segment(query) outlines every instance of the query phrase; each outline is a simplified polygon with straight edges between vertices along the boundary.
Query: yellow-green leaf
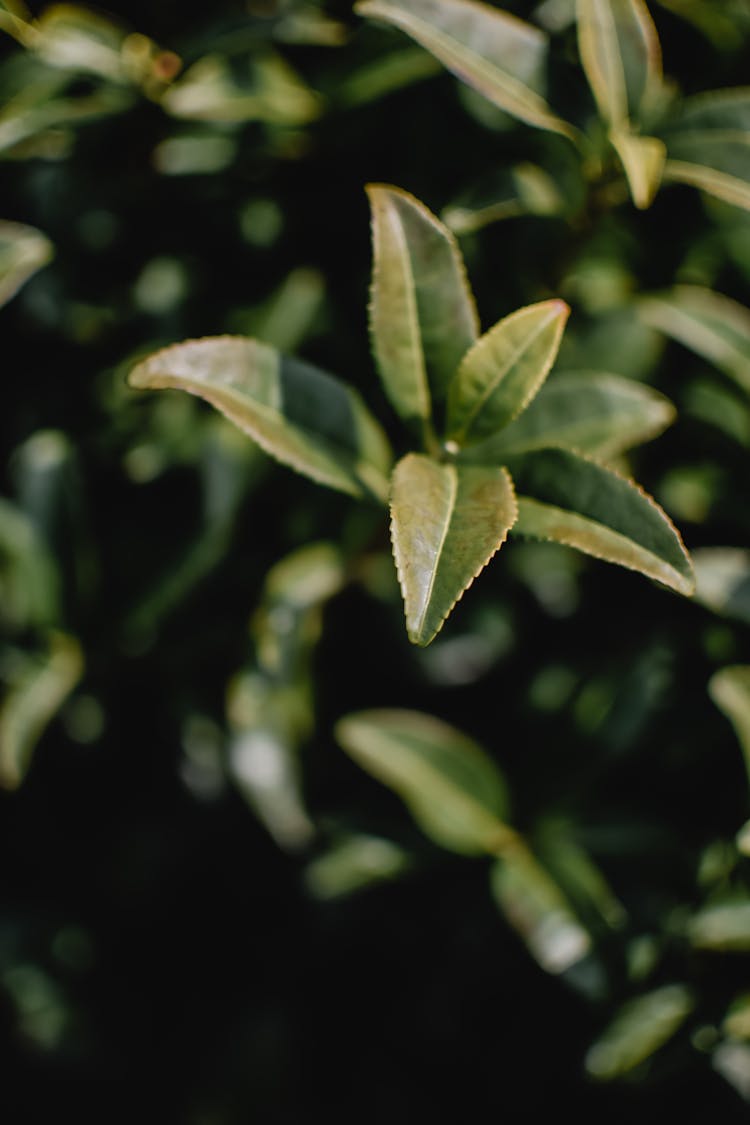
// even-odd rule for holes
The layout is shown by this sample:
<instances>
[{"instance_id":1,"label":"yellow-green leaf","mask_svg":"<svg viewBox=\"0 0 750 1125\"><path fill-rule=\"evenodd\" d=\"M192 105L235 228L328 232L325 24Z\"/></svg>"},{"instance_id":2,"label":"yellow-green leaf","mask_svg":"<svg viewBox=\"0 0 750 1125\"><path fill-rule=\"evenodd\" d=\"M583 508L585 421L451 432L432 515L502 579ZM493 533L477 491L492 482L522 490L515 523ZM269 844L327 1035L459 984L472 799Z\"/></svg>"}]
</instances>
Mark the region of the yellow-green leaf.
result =
<instances>
[{"instance_id":1,"label":"yellow-green leaf","mask_svg":"<svg viewBox=\"0 0 750 1125\"><path fill-rule=\"evenodd\" d=\"M673 405L660 393L637 381L613 374L593 372L555 373L523 413L495 436L462 451L461 460L474 463L501 464L505 457L550 447L566 448L606 460L618 456L629 448L657 436L673 421L675 414Z\"/></svg>"},{"instance_id":2,"label":"yellow-green leaf","mask_svg":"<svg viewBox=\"0 0 750 1125\"><path fill-rule=\"evenodd\" d=\"M644 0L577 0L578 41L581 60L602 118L612 125L619 125L631 119L638 121L642 108L647 106L661 85L661 51L657 34Z\"/></svg>"},{"instance_id":3,"label":"yellow-green leaf","mask_svg":"<svg viewBox=\"0 0 750 1125\"><path fill-rule=\"evenodd\" d=\"M480 338L465 355L449 388L447 426L449 437L460 444L478 441L499 431L524 410L542 385L557 355L565 324L570 310L565 302L555 299L520 309L502 320Z\"/></svg>"},{"instance_id":4,"label":"yellow-green leaf","mask_svg":"<svg viewBox=\"0 0 750 1125\"><path fill-rule=\"evenodd\" d=\"M407 631L412 642L427 646L439 631L455 604L505 540L516 517L516 504L511 481L505 469L494 467L442 464L422 454L409 454L398 463L393 475L391 502L391 531L395 561L405 605Z\"/></svg>"},{"instance_id":5,"label":"yellow-green leaf","mask_svg":"<svg viewBox=\"0 0 750 1125\"><path fill-rule=\"evenodd\" d=\"M670 336L713 363L750 393L750 310L732 299L701 286L679 285L670 290L641 298L638 303L639 313L647 324Z\"/></svg>"},{"instance_id":6,"label":"yellow-green leaf","mask_svg":"<svg viewBox=\"0 0 750 1125\"><path fill-rule=\"evenodd\" d=\"M404 421L427 423L431 417L431 402L442 403L449 383L461 360L478 335L478 319L459 249L452 234L416 198L396 188L373 184L367 188L371 206L374 259L370 311L370 326L373 352L388 396Z\"/></svg>"},{"instance_id":7,"label":"yellow-green leaf","mask_svg":"<svg viewBox=\"0 0 750 1125\"><path fill-rule=\"evenodd\" d=\"M544 98L545 70L549 39L543 31L505 12L473 0L362 0L355 8L362 15L383 21L401 29L428 50L456 75L506 112L530 125L571 136L575 135L573 128L554 114Z\"/></svg>"},{"instance_id":8,"label":"yellow-green leaf","mask_svg":"<svg viewBox=\"0 0 750 1125\"><path fill-rule=\"evenodd\" d=\"M32 227L17 223L0 221L0 306L9 301L27 280L36 272L49 262L53 254L52 244L41 232Z\"/></svg>"},{"instance_id":9,"label":"yellow-green leaf","mask_svg":"<svg viewBox=\"0 0 750 1125\"><path fill-rule=\"evenodd\" d=\"M586 1068L591 1075L600 1080L610 1080L625 1074L649 1057L669 1040L677 1031L693 1009L694 999L690 990L684 985L668 985L634 999L625 1004L586 1055Z\"/></svg>"},{"instance_id":10,"label":"yellow-green leaf","mask_svg":"<svg viewBox=\"0 0 750 1125\"><path fill-rule=\"evenodd\" d=\"M508 464L518 492L519 515L514 531L535 538L553 540L576 548L595 557L635 570L685 595L693 593L694 581L692 566L678 533L664 511L638 486L599 464L562 449L549 449L509 459Z\"/></svg>"},{"instance_id":11,"label":"yellow-green leaf","mask_svg":"<svg viewBox=\"0 0 750 1125\"><path fill-rule=\"evenodd\" d=\"M228 417L274 458L319 482L356 496L371 494L381 500L387 498L391 455L387 439L357 393L335 378L306 363L281 355L276 349L250 338L226 336L185 342L161 350L140 363L128 376L132 386L143 389L177 388L203 398Z\"/></svg>"},{"instance_id":12,"label":"yellow-green leaf","mask_svg":"<svg viewBox=\"0 0 750 1125\"><path fill-rule=\"evenodd\" d=\"M479 746L461 732L432 716L408 710L372 710L349 715L338 722L335 732L340 745L362 768L395 791L407 805L422 830L440 846L464 854L496 853L517 837L507 825L508 799L504 780L498 768Z\"/></svg>"},{"instance_id":13,"label":"yellow-green leaf","mask_svg":"<svg viewBox=\"0 0 750 1125\"><path fill-rule=\"evenodd\" d=\"M634 204L640 209L645 209L650 206L661 184L666 158L666 147L663 141L658 138L634 134L624 129L612 131L610 139L623 165Z\"/></svg>"}]
</instances>

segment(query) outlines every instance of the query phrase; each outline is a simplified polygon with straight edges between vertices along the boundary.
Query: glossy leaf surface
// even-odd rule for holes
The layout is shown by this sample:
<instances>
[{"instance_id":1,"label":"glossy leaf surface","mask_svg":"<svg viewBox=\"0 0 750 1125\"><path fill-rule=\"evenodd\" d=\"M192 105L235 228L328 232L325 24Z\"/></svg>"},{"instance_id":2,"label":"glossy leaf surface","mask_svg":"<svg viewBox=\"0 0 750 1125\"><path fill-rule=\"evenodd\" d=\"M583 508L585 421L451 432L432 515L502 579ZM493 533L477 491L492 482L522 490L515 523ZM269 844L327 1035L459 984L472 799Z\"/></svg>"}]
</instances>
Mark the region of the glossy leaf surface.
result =
<instances>
[{"instance_id":1,"label":"glossy leaf surface","mask_svg":"<svg viewBox=\"0 0 750 1125\"><path fill-rule=\"evenodd\" d=\"M670 336L713 363L750 392L750 310L732 299L701 286L679 285L667 291L642 298L639 302L639 311L646 323Z\"/></svg>"},{"instance_id":2,"label":"glossy leaf surface","mask_svg":"<svg viewBox=\"0 0 750 1125\"><path fill-rule=\"evenodd\" d=\"M661 508L637 486L604 467L568 451L550 449L508 460L518 494L519 514L515 530L530 537L553 540L574 547L586 553L640 572L683 594L691 594L694 588L692 566L677 531Z\"/></svg>"},{"instance_id":3,"label":"glossy leaf surface","mask_svg":"<svg viewBox=\"0 0 750 1125\"><path fill-rule=\"evenodd\" d=\"M569 309L563 300L551 300L520 309L502 320L480 338L464 357L449 389L447 428L450 437L461 444L478 441L500 430L525 409L542 385L557 355Z\"/></svg>"},{"instance_id":4,"label":"glossy leaf surface","mask_svg":"<svg viewBox=\"0 0 750 1125\"><path fill-rule=\"evenodd\" d=\"M206 400L228 417L274 458L323 484L357 496L369 494L386 499L391 454L384 434L356 392L331 376L310 365L281 355L276 349L252 339L226 336L186 342L159 351L138 365L129 375L131 386L143 389L179 388Z\"/></svg>"},{"instance_id":5,"label":"glossy leaf surface","mask_svg":"<svg viewBox=\"0 0 750 1125\"><path fill-rule=\"evenodd\" d=\"M9 301L27 280L50 260L53 254L53 247L47 237L33 227L11 222L0 221L0 306Z\"/></svg>"},{"instance_id":6,"label":"glossy leaf surface","mask_svg":"<svg viewBox=\"0 0 750 1125\"><path fill-rule=\"evenodd\" d=\"M644 384L613 374L597 372L556 372L522 414L495 436L468 448L461 454L462 460L484 463L502 463L504 457L550 447L560 447L603 458L615 457L631 447L651 439L660 433L674 420L674 407L664 396Z\"/></svg>"},{"instance_id":7,"label":"glossy leaf surface","mask_svg":"<svg viewBox=\"0 0 750 1125\"><path fill-rule=\"evenodd\" d=\"M449 382L463 356L478 336L478 320L460 252L452 234L420 202L406 192L386 185L371 185L367 188L371 206L374 259L370 311L371 344L387 394L398 413L406 422L431 418L431 401L443 402Z\"/></svg>"},{"instance_id":8,"label":"glossy leaf surface","mask_svg":"<svg viewBox=\"0 0 750 1125\"><path fill-rule=\"evenodd\" d=\"M395 561L404 600L408 635L415 644L426 645L433 639L458 600L504 541L516 517L516 505L512 482L503 468L439 463L421 454L409 454L398 463L393 475L391 502L391 531Z\"/></svg>"},{"instance_id":9,"label":"glossy leaf surface","mask_svg":"<svg viewBox=\"0 0 750 1125\"><path fill-rule=\"evenodd\" d=\"M338 722L335 733L340 745L362 768L394 790L404 801L423 831L440 846L464 854L494 853L516 835L506 824L508 802L505 782L498 768L479 746L458 730L429 715L407 710L376 710L351 714Z\"/></svg>"},{"instance_id":10,"label":"glossy leaf surface","mask_svg":"<svg viewBox=\"0 0 750 1125\"><path fill-rule=\"evenodd\" d=\"M661 52L657 33L645 4L640 0L577 0L578 40L581 60L602 118L614 126L629 119L638 120L641 109L661 82Z\"/></svg>"},{"instance_id":11,"label":"glossy leaf surface","mask_svg":"<svg viewBox=\"0 0 750 1125\"><path fill-rule=\"evenodd\" d=\"M545 74L548 40L544 32L505 12L473 0L363 0L355 7L359 14L386 22L403 30L440 60L448 69L506 112L531 125L568 135L573 133L572 128L553 113L544 98Z\"/></svg>"}]
</instances>

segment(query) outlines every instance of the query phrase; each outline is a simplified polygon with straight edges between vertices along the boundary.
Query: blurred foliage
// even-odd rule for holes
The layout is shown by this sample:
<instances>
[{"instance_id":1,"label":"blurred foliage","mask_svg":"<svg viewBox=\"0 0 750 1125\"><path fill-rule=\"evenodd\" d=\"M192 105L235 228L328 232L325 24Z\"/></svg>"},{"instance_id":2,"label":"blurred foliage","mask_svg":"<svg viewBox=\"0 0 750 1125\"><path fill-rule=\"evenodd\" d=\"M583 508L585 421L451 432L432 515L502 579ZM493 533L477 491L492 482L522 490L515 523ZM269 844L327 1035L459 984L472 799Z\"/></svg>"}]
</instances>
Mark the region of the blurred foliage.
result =
<instances>
[{"instance_id":1,"label":"blurred foliage","mask_svg":"<svg viewBox=\"0 0 750 1125\"><path fill-rule=\"evenodd\" d=\"M5 874L0 923L0 1002L7 1120L36 1123L68 1107L81 1121L146 1117L187 1123L484 1121L549 1113L549 1090L564 1105L619 1121L709 1110L724 1122L745 1121L750 1090L747 957L750 952L750 811L748 799L750 510L748 506L750 216L734 183L684 172L696 138L676 137L686 118L639 117L683 162L646 207L634 160L654 172L653 149L627 148L598 117L607 93L580 70L573 0L512 0L506 8L548 35L544 97L554 116L587 137L589 161L564 132L531 127L454 79L429 52L334 0L222 0L211 8L114 0L93 9L0 0L1 295L6 354L0 497L0 818ZM136 394L124 375L149 353L189 336L248 334L345 377L382 420L391 417L367 348L368 231L364 182L395 182L420 198L457 231L484 324L524 304L563 297L572 309L558 364L574 381L602 371L646 392L629 396L658 432L677 407L676 423L647 447L607 449L607 462L638 478L676 520L695 559L699 591L692 602L550 543L512 542L427 651L414 650L403 635L401 599L380 514L278 467L192 397ZM661 0L649 5L674 99L747 84L750 20L742 0ZM451 759L453 740L472 747L495 834L490 847L448 846L476 826ZM440 728L440 738L388 728L368 766L397 796L358 768L351 723L387 712ZM736 179L748 130L743 116L724 155Z\"/></svg>"}]
</instances>

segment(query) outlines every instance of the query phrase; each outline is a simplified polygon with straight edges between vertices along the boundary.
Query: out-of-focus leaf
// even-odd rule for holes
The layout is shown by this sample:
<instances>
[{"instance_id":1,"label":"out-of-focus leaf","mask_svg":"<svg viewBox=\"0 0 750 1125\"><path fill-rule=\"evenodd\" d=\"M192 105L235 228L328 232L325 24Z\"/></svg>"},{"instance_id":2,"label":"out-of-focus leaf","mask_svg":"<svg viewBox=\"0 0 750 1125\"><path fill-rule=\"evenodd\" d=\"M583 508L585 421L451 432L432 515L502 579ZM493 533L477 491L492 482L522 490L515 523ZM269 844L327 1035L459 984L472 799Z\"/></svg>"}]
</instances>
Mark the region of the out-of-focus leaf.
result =
<instances>
[{"instance_id":1,"label":"out-of-focus leaf","mask_svg":"<svg viewBox=\"0 0 750 1125\"><path fill-rule=\"evenodd\" d=\"M5 32L17 38L23 43L26 38L30 22L32 17L25 5L17 0L0 0L0 30Z\"/></svg>"},{"instance_id":2,"label":"out-of-focus leaf","mask_svg":"<svg viewBox=\"0 0 750 1125\"><path fill-rule=\"evenodd\" d=\"M50 626L56 619L59 612L60 578L55 563L34 524L27 515L0 497L0 622L19 628Z\"/></svg>"},{"instance_id":3,"label":"out-of-focus leaf","mask_svg":"<svg viewBox=\"0 0 750 1125\"><path fill-rule=\"evenodd\" d=\"M691 917L688 927L688 936L693 946L700 949L722 952L744 952L750 950L750 899L745 895L711 903Z\"/></svg>"},{"instance_id":4,"label":"out-of-focus leaf","mask_svg":"<svg viewBox=\"0 0 750 1125\"><path fill-rule=\"evenodd\" d=\"M508 805L505 782L496 765L472 740L454 728L429 715L405 710L372 710L349 715L337 722L335 733L340 745L362 768L394 790L405 802L423 831L440 846L465 854L496 853L515 839L515 833L505 823Z\"/></svg>"},{"instance_id":5,"label":"out-of-focus leaf","mask_svg":"<svg viewBox=\"0 0 750 1125\"><path fill-rule=\"evenodd\" d=\"M493 193L491 199L480 203L458 202L444 209L442 217L447 226L457 234L473 233L496 221L525 214L546 215L559 215L566 209L566 201L553 177L543 168L527 161L514 166L502 177L505 182L504 189L498 186Z\"/></svg>"},{"instance_id":6,"label":"out-of-focus leaf","mask_svg":"<svg viewBox=\"0 0 750 1125\"><path fill-rule=\"evenodd\" d=\"M229 124L237 124L254 119L280 125L303 125L317 117L320 111L320 101L288 64L277 55L269 54L249 61L245 83L238 79L236 69L221 55L207 55L194 64L164 95L162 103L167 112L179 118Z\"/></svg>"},{"instance_id":7,"label":"out-of-focus leaf","mask_svg":"<svg viewBox=\"0 0 750 1125\"><path fill-rule=\"evenodd\" d=\"M687 183L738 207L750 210L750 86L703 93L679 102L672 118L659 132L668 147L663 179Z\"/></svg>"},{"instance_id":8,"label":"out-of-focus leaf","mask_svg":"<svg viewBox=\"0 0 750 1125\"><path fill-rule=\"evenodd\" d=\"M367 188L371 206L374 259L370 311L370 326L373 350L386 391L397 412L407 421L427 423L431 416L431 400L441 403L462 357L477 338L479 324L461 255L453 236L422 204L407 193L386 185L371 185Z\"/></svg>"},{"instance_id":9,"label":"out-of-focus leaf","mask_svg":"<svg viewBox=\"0 0 750 1125\"><path fill-rule=\"evenodd\" d=\"M719 50L729 50L741 47L743 40L743 33L750 29L750 13L744 0L658 0L661 6L690 22Z\"/></svg>"},{"instance_id":10,"label":"out-of-focus leaf","mask_svg":"<svg viewBox=\"0 0 750 1125\"><path fill-rule=\"evenodd\" d=\"M708 685L709 693L714 702L732 723L743 753L747 771L750 776L750 665L736 665L722 668L713 675ZM750 919L750 904L744 908ZM750 930L748 930L748 945L750 948Z\"/></svg>"},{"instance_id":11,"label":"out-of-focus leaf","mask_svg":"<svg viewBox=\"0 0 750 1125\"><path fill-rule=\"evenodd\" d=\"M692 566L678 533L662 509L639 487L606 468L568 451L552 449L528 454L507 462L518 491L519 516L514 531L534 538L551 539L600 558L640 572L683 594L690 595L695 587Z\"/></svg>"},{"instance_id":12,"label":"out-of-focus leaf","mask_svg":"<svg viewBox=\"0 0 750 1125\"><path fill-rule=\"evenodd\" d=\"M601 922L614 929L620 928L626 920L626 912L608 884L603 874L576 838L574 830L570 824L556 820L547 820L534 834L535 851L584 919Z\"/></svg>"},{"instance_id":13,"label":"out-of-focus leaf","mask_svg":"<svg viewBox=\"0 0 750 1125\"><path fill-rule=\"evenodd\" d=\"M49 635L49 648L39 659L29 659L18 675L11 683L0 706L0 786L13 789L20 784L28 768L33 750L48 725L77 683L83 673L83 655L78 642L72 637L59 633Z\"/></svg>"},{"instance_id":14,"label":"out-of-focus leaf","mask_svg":"<svg viewBox=\"0 0 750 1125\"><path fill-rule=\"evenodd\" d=\"M310 863L304 873L305 886L316 899L327 900L343 897L371 885L393 880L408 870L410 861L406 852L395 844L382 838L365 835L350 835L338 841L324 853Z\"/></svg>"},{"instance_id":15,"label":"out-of-focus leaf","mask_svg":"<svg viewBox=\"0 0 750 1125\"><path fill-rule=\"evenodd\" d=\"M450 386L448 396L447 427L449 437L460 444L478 441L498 431L523 411L539 390L555 360L569 312L568 304L559 300L550 300L518 310L502 320L480 338L465 355Z\"/></svg>"},{"instance_id":16,"label":"out-of-focus leaf","mask_svg":"<svg viewBox=\"0 0 750 1125\"><path fill-rule=\"evenodd\" d=\"M750 1040L750 994L745 993L734 1000L723 1022L723 1030L731 1036L737 1039Z\"/></svg>"},{"instance_id":17,"label":"out-of-focus leaf","mask_svg":"<svg viewBox=\"0 0 750 1125\"><path fill-rule=\"evenodd\" d=\"M689 988L680 983L662 987L630 1001L623 1006L603 1033L590 1048L586 1056L586 1068L593 1078L606 1081L614 1079L626 1074L651 1056L674 1036L694 1008L694 998Z\"/></svg>"},{"instance_id":18,"label":"out-of-focus leaf","mask_svg":"<svg viewBox=\"0 0 750 1125\"><path fill-rule=\"evenodd\" d=\"M54 4L45 10L35 24L31 44L38 55L47 65L98 75L112 81L122 81L125 77L122 64L121 46L125 37L124 31L104 16L84 7L72 4Z\"/></svg>"},{"instance_id":19,"label":"out-of-focus leaf","mask_svg":"<svg viewBox=\"0 0 750 1125\"><path fill-rule=\"evenodd\" d=\"M51 242L39 231L32 227L17 223L0 221L0 306L10 300L26 281L52 258L53 250Z\"/></svg>"},{"instance_id":20,"label":"out-of-focus leaf","mask_svg":"<svg viewBox=\"0 0 750 1125\"><path fill-rule=\"evenodd\" d=\"M720 1043L713 1052L711 1061L714 1068L732 1087L741 1098L746 1102L750 1101L750 1048L747 1044L729 1040Z\"/></svg>"},{"instance_id":21,"label":"out-of-focus leaf","mask_svg":"<svg viewBox=\"0 0 750 1125\"><path fill-rule=\"evenodd\" d=\"M582 63L602 118L616 128L630 119L637 121L653 99L661 84L661 51L656 30L643 0L577 0L578 43Z\"/></svg>"},{"instance_id":22,"label":"out-of-focus leaf","mask_svg":"<svg viewBox=\"0 0 750 1125\"><path fill-rule=\"evenodd\" d=\"M355 9L359 14L386 22L404 31L439 59L447 68L506 112L533 126L557 132L570 137L574 135L572 127L554 114L544 99L545 73L548 39L544 32L503 11L471 0L361 0Z\"/></svg>"},{"instance_id":23,"label":"out-of-focus leaf","mask_svg":"<svg viewBox=\"0 0 750 1125\"><path fill-rule=\"evenodd\" d=\"M461 452L461 460L502 463L504 457L550 447L562 447L603 459L616 457L629 448L647 441L661 433L674 419L675 412L671 403L657 391L638 382L612 374L593 372L555 373L523 413L498 434Z\"/></svg>"},{"instance_id":24,"label":"out-of-focus leaf","mask_svg":"<svg viewBox=\"0 0 750 1125\"><path fill-rule=\"evenodd\" d=\"M394 472L391 499L391 530L395 560L405 605L407 631L412 642L427 646L439 631L457 601L503 543L516 517L516 506L512 483L504 468L442 464L420 454L409 454L399 462Z\"/></svg>"},{"instance_id":25,"label":"out-of-focus leaf","mask_svg":"<svg viewBox=\"0 0 750 1125\"><path fill-rule=\"evenodd\" d=\"M623 165L634 204L640 209L645 209L650 206L661 184L666 157L666 148L663 141L658 138L634 134L625 129L613 131L611 141Z\"/></svg>"},{"instance_id":26,"label":"out-of-focus leaf","mask_svg":"<svg viewBox=\"0 0 750 1125\"><path fill-rule=\"evenodd\" d=\"M273 457L319 482L356 496L371 494L382 500L387 496L391 453L384 434L355 391L313 366L280 354L276 349L251 339L227 336L186 342L159 351L134 368L129 377L132 386L144 389L180 388L205 399L228 417Z\"/></svg>"},{"instance_id":27,"label":"out-of-focus leaf","mask_svg":"<svg viewBox=\"0 0 750 1125\"><path fill-rule=\"evenodd\" d=\"M325 298L325 280L319 271L302 267L291 271L281 284L261 306L253 306L249 311L238 310L231 315L229 327L234 331L258 337L282 351L290 353L298 348L318 322Z\"/></svg>"},{"instance_id":28,"label":"out-of-focus leaf","mask_svg":"<svg viewBox=\"0 0 750 1125\"><path fill-rule=\"evenodd\" d=\"M494 898L511 925L517 930L532 955L542 968L551 973L563 973L582 960L591 950L591 939L555 882L527 848L524 846L516 850L509 849L493 867L491 875L491 886Z\"/></svg>"},{"instance_id":29,"label":"out-of-focus leaf","mask_svg":"<svg viewBox=\"0 0 750 1125\"><path fill-rule=\"evenodd\" d=\"M696 578L696 601L717 613L750 624L750 551L741 548L719 547L697 549L692 555Z\"/></svg>"},{"instance_id":30,"label":"out-of-focus leaf","mask_svg":"<svg viewBox=\"0 0 750 1125\"><path fill-rule=\"evenodd\" d=\"M645 296L638 301L640 314L646 323L670 336L712 362L750 393L750 310L730 298L700 286L680 285L662 293Z\"/></svg>"},{"instance_id":31,"label":"out-of-focus leaf","mask_svg":"<svg viewBox=\"0 0 750 1125\"><path fill-rule=\"evenodd\" d=\"M441 66L438 60L420 48L408 48L391 53L368 65L363 66L340 84L336 92L337 101L346 106L356 106L374 101L404 87L431 77L440 72Z\"/></svg>"}]
</instances>

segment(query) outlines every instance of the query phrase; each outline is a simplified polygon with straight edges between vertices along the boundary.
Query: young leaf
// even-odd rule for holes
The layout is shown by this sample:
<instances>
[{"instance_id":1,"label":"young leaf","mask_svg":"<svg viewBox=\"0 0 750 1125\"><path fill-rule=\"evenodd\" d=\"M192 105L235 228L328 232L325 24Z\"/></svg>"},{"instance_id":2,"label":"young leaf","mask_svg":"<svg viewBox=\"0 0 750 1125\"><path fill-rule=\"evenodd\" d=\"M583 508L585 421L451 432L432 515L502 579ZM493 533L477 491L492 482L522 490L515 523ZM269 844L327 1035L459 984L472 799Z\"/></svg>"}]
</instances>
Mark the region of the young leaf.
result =
<instances>
[{"instance_id":1,"label":"young leaf","mask_svg":"<svg viewBox=\"0 0 750 1125\"><path fill-rule=\"evenodd\" d=\"M453 235L415 198L399 189L383 185L369 185L367 190L371 205L374 259L370 312L372 347L387 394L400 416L407 422L418 420L423 424L431 420L431 400L441 403L462 357L478 336L478 320L461 255Z\"/></svg>"},{"instance_id":2,"label":"young leaf","mask_svg":"<svg viewBox=\"0 0 750 1125\"><path fill-rule=\"evenodd\" d=\"M281 355L276 349L250 338L225 336L185 342L164 349L147 358L129 374L131 386L143 389L177 388L192 393L211 403L276 459L323 484L357 496L371 494L384 501L387 496L391 453L383 432L355 390L309 364Z\"/></svg>"},{"instance_id":3,"label":"young leaf","mask_svg":"<svg viewBox=\"0 0 750 1125\"><path fill-rule=\"evenodd\" d=\"M750 310L732 299L701 286L679 285L663 293L650 295L639 299L638 306L640 315L647 324L670 336L713 363L750 393Z\"/></svg>"},{"instance_id":4,"label":"young leaf","mask_svg":"<svg viewBox=\"0 0 750 1125\"><path fill-rule=\"evenodd\" d=\"M443 464L421 454L409 454L399 462L393 474L391 504L391 528L394 556L405 605L407 631L412 642L426 646L437 634L456 603L504 541L516 517L516 504L511 480L504 468Z\"/></svg>"},{"instance_id":5,"label":"young leaf","mask_svg":"<svg viewBox=\"0 0 750 1125\"><path fill-rule=\"evenodd\" d=\"M549 449L507 460L518 492L519 517L514 530L530 537L553 540L571 546L591 555L640 572L683 594L690 595L695 587L692 566L677 531L661 508L637 486L604 467L568 451Z\"/></svg>"},{"instance_id":6,"label":"young leaf","mask_svg":"<svg viewBox=\"0 0 750 1125\"><path fill-rule=\"evenodd\" d=\"M355 9L359 14L389 23L401 29L428 50L456 75L506 112L530 125L549 130L571 137L576 136L573 128L554 114L543 97L548 39L544 32L505 12L472 0L360 0Z\"/></svg>"},{"instance_id":7,"label":"young leaf","mask_svg":"<svg viewBox=\"0 0 750 1125\"><path fill-rule=\"evenodd\" d=\"M557 373L548 381L525 411L498 434L464 450L460 455L462 462L498 464L506 457L550 447L566 448L603 459L615 458L631 447L642 443L658 435L673 421L675 412L671 403L657 391L634 380L607 373L593 372Z\"/></svg>"},{"instance_id":8,"label":"young leaf","mask_svg":"<svg viewBox=\"0 0 750 1125\"><path fill-rule=\"evenodd\" d=\"M550 300L520 309L502 320L480 338L465 355L449 388L447 425L449 437L460 444L475 442L495 433L523 411L539 390L555 360L570 309L562 300Z\"/></svg>"},{"instance_id":9,"label":"young leaf","mask_svg":"<svg viewBox=\"0 0 750 1125\"><path fill-rule=\"evenodd\" d=\"M0 306L8 302L31 276L49 262L53 254L52 244L41 232L29 226L0 220Z\"/></svg>"},{"instance_id":10,"label":"young leaf","mask_svg":"<svg viewBox=\"0 0 750 1125\"><path fill-rule=\"evenodd\" d=\"M610 135L610 139L623 165L633 201L637 208L646 209L650 206L661 184L666 158L666 147L663 141L654 137L637 135L623 129L613 131Z\"/></svg>"},{"instance_id":11,"label":"young leaf","mask_svg":"<svg viewBox=\"0 0 750 1125\"><path fill-rule=\"evenodd\" d=\"M509 849L493 867L491 874L491 887L494 898L511 925L517 930L532 955L545 971L556 974L564 972L580 961L590 951L591 941L588 933L576 916L559 887L530 851L524 846L515 850Z\"/></svg>"},{"instance_id":12,"label":"young leaf","mask_svg":"<svg viewBox=\"0 0 750 1125\"><path fill-rule=\"evenodd\" d=\"M630 119L638 120L643 106L647 104L661 83L661 52L657 33L644 0L577 0L578 41L582 64L603 119L613 126L618 126Z\"/></svg>"},{"instance_id":13,"label":"young leaf","mask_svg":"<svg viewBox=\"0 0 750 1125\"><path fill-rule=\"evenodd\" d=\"M714 702L731 722L743 752L746 768L750 776L750 665L735 665L721 669L713 675L709 683L709 693Z\"/></svg>"},{"instance_id":14,"label":"young leaf","mask_svg":"<svg viewBox=\"0 0 750 1125\"><path fill-rule=\"evenodd\" d=\"M517 838L515 832L506 825L508 798L504 779L494 762L466 735L432 716L408 710L372 710L349 715L338 722L335 729L336 738L345 751L367 772L393 789L407 805L422 830L441 847L464 854L495 853Z\"/></svg>"},{"instance_id":15,"label":"young leaf","mask_svg":"<svg viewBox=\"0 0 750 1125\"><path fill-rule=\"evenodd\" d=\"M693 1009L694 999L689 989L683 985L668 985L634 999L625 1004L586 1055L586 1068L593 1077L602 1080L610 1080L628 1072L649 1057L673 1036Z\"/></svg>"},{"instance_id":16,"label":"young leaf","mask_svg":"<svg viewBox=\"0 0 750 1125\"><path fill-rule=\"evenodd\" d=\"M664 170L664 179L690 184L735 206L750 210L750 87L705 92L680 102L675 117L659 132L667 145L667 160Z\"/></svg>"}]
</instances>

